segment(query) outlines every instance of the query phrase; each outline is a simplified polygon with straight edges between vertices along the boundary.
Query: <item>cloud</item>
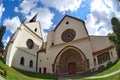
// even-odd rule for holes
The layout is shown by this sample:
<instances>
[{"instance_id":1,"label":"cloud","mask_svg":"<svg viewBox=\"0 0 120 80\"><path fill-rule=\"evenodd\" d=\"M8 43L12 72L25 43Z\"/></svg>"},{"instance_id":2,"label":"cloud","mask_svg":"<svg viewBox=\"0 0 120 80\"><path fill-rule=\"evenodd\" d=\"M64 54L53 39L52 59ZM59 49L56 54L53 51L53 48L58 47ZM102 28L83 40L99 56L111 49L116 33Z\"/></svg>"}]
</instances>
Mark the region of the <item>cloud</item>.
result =
<instances>
[{"instance_id":1,"label":"cloud","mask_svg":"<svg viewBox=\"0 0 120 80\"><path fill-rule=\"evenodd\" d=\"M40 0L41 3L47 7L55 8L56 9L61 13L66 13L64 12L69 11L73 12L74 11L78 11L76 10L80 7L82 0L50 0L52 1L46 0Z\"/></svg>"},{"instance_id":2,"label":"cloud","mask_svg":"<svg viewBox=\"0 0 120 80\"><path fill-rule=\"evenodd\" d=\"M14 11L18 13L19 11L17 6L16 8L15 6Z\"/></svg>"},{"instance_id":3,"label":"cloud","mask_svg":"<svg viewBox=\"0 0 120 80\"><path fill-rule=\"evenodd\" d=\"M10 32L14 33L16 31L17 27L21 26L20 25L20 21L18 16L15 16L17 17L13 17L12 19L9 18L5 19L3 24L7 27L5 28L11 31Z\"/></svg>"},{"instance_id":4,"label":"cloud","mask_svg":"<svg viewBox=\"0 0 120 80\"><path fill-rule=\"evenodd\" d=\"M3 42L5 47L6 47L8 42L9 42L10 38L9 35L7 38L2 40L2 42Z\"/></svg>"},{"instance_id":5,"label":"cloud","mask_svg":"<svg viewBox=\"0 0 120 80\"><path fill-rule=\"evenodd\" d=\"M20 12L26 15L34 8L36 7L38 0L23 0L23 2L19 4L21 5L19 7L15 7L15 10L14 8L15 12L19 12ZM18 10L19 8L19 11Z\"/></svg>"},{"instance_id":6,"label":"cloud","mask_svg":"<svg viewBox=\"0 0 120 80\"><path fill-rule=\"evenodd\" d=\"M118 9L120 8L118 3L117 0L93 0L90 5L90 12L87 16L87 20L85 21L86 23L87 28L90 35L106 35L110 32L112 31L111 18L114 17L114 16L119 18L119 17L118 15L120 10ZM99 27L103 26L102 27L104 28L101 28L98 32Z\"/></svg>"},{"instance_id":7,"label":"cloud","mask_svg":"<svg viewBox=\"0 0 120 80\"><path fill-rule=\"evenodd\" d=\"M5 7L4 9L3 4L0 4L0 21L2 16L2 15L5 10Z\"/></svg>"}]
</instances>

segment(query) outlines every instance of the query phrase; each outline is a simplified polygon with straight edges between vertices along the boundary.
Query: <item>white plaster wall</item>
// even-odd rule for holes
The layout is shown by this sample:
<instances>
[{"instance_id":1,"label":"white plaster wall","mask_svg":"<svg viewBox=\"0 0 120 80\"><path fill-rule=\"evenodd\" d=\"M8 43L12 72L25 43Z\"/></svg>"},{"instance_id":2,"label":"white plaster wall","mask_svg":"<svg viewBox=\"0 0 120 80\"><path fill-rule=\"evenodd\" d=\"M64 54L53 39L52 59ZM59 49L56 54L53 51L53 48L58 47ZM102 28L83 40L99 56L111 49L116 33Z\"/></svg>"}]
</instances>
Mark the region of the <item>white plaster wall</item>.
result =
<instances>
[{"instance_id":1,"label":"white plaster wall","mask_svg":"<svg viewBox=\"0 0 120 80\"><path fill-rule=\"evenodd\" d=\"M17 50L14 56L12 64L13 67L17 68L28 71L36 72L36 60L37 56L30 55L30 53L26 53L20 49L18 47ZM21 65L20 63L21 57L24 57L24 65ZM29 67L30 60L34 61L33 62L33 67Z\"/></svg>"},{"instance_id":2,"label":"white plaster wall","mask_svg":"<svg viewBox=\"0 0 120 80\"><path fill-rule=\"evenodd\" d=\"M64 31L68 29L72 29L75 30L76 34L76 38L75 36L74 40L80 39L84 37L87 37L88 36L86 30L85 29L85 25L84 27L83 22L69 17L65 17L63 21L59 24L59 27L58 25L54 33L54 44L56 44L65 43L61 40L61 36ZM70 24L66 24L67 20L69 23Z\"/></svg>"},{"instance_id":3,"label":"white plaster wall","mask_svg":"<svg viewBox=\"0 0 120 80\"><path fill-rule=\"evenodd\" d=\"M16 46L15 42L18 37L19 38L21 36L20 29L18 30L17 31L13 37L14 41L14 45L11 41L8 47L7 53L5 54L7 54L6 57L6 63L8 66L12 66L12 63L13 57L16 51L16 47L14 46ZM17 33L17 37L16 35ZM16 38L16 39L15 39L15 38Z\"/></svg>"},{"instance_id":4,"label":"white plaster wall","mask_svg":"<svg viewBox=\"0 0 120 80\"><path fill-rule=\"evenodd\" d=\"M15 67L21 69L30 71L34 71L35 73L36 67L37 52L39 51L39 49L42 45L42 41L41 37L40 39L41 35L42 34L36 35L36 33L30 31L27 27L31 27L30 26L26 26L22 25L20 28L18 33L14 40L13 44L12 42L11 45L7 48L9 48L7 54L7 58L6 63L7 65ZM28 49L28 46L27 48L26 43L28 39L32 39L34 43L34 45L33 49ZM25 58L25 66L22 66L18 63L21 61L19 61L21 56L24 56ZM33 64L34 64L33 68L29 68L28 62L29 64L30 59L33 60ZM35 26L35 24L34 22L35 27L37 24L38 26L38 24L37 22Z\"/></svg>"}]
</instances>

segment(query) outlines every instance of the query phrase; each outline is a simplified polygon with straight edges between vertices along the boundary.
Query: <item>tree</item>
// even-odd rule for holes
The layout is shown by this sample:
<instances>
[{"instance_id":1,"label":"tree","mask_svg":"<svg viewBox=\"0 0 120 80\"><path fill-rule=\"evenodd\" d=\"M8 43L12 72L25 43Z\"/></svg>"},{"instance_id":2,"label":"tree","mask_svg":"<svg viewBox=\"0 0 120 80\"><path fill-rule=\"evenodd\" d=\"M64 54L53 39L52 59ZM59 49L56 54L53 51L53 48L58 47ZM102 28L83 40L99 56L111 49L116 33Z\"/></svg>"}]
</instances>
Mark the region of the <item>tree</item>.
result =
<instances>
[{"instance_id":1,"label":"tree","mask_svg":"<svg viewBox=\"0 0 120 80\"><path fill-rule=\"evenodd\" d=\"M112 25L113 33L108 35L109 37L116 45L118 56L119 58L120 56L120 21L116 18L114 16L111 20Z\"/></svg>"},{"instance_id":2,"label":"tree","mask_svg":"<svg viewBox=\"0 0 120 80\"><path fill-rule=\"evenodd\" d=\"M5 26L1 26L0 29L0 49L2 49L3 51L4 47L3 42L2 43L2 38L6 30L6 27Z\"/></svg>"},{"instance_id":3,"label":"tree","mask_svg":"<svg viewBox=\"0 0 120 80\"><path fill-rule=\"evenodd\" d=\"M113 32L114 33L109 33L108 36L110 40L114 43L115 43L116 46L117 42L117 38L115 33Z\"/></svg>"}]
</instances>

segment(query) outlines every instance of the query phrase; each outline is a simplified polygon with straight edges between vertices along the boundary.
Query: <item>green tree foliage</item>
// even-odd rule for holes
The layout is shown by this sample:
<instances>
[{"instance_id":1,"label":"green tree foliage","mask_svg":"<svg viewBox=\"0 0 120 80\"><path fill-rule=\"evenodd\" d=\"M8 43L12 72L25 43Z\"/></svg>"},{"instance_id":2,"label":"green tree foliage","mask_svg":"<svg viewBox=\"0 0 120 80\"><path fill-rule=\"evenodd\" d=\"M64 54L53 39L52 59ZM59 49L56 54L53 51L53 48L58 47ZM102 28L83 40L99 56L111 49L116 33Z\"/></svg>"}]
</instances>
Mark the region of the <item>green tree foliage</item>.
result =
<instances>
[{"instance_id":1,"label":"green tree foliage","mask_svg":"<svg viewBox=\"0 0 120 80\"><path fill-rule=\"evenodd\" d=\"M4 46L2 40L2 38L6 30L6 27L5 26L1 26L0 29L0 49L2 49L3 51Z\"/></svg>"},{"instance_id":2,"label":"green tree foliage","mask_svg":"<svg viewBox=\"0 0 120 80\"><path fill-rule=\"evenodd\" d=\"M117 44L117 38L115 33L113 32L114 33L109 33L108 36L110 40L116 44Z\"/></svg>"},{"instance_id":3,"label":"green tree foliage","mask_svg":"<svg viewBox=\"0 0 120 80\"><path fill-rule=\"evenodd\" d=\"M117 51L118 53L119 58L120 56L120 22L117 18L113 17L111 20L112 25L113 33L112 33L108 35L111 40L116 44Z\"/></svg>"}]
</instances>

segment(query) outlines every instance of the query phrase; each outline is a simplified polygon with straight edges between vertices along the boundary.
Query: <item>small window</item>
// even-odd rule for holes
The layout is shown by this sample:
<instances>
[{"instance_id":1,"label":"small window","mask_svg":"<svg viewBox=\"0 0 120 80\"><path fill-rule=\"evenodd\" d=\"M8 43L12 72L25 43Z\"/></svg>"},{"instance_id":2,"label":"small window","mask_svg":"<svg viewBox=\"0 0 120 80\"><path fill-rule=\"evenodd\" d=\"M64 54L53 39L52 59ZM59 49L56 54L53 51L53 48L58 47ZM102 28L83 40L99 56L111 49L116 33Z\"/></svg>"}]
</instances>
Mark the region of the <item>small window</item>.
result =
<instances>
[{"instance_id":1,"label":"small window","mask_svg":"<svg viewBox=\"0 0 120 80\"><path fill-rule=\"evenodd\" d=\"M46 74L46 67L44 67L44 74Z\"/></svg>"},{"instance_id":2,"label":"small window","mask_svg":"<svg viewBox=\"0 0 120 80\"><path fill-rule=\"evenodd\" d=\"M37 28L36 27L34 31L37 32Z\"/></svg>"},{"instance_id":3,"label":"small window","mask_svg":"<svg viewBox=\"0 0 120 80\"><path fill-rule=\"evenodd\" d=\"M33 62L34 61L30 60L29 67L33 67Z\"/></svg>"},{"instance_id":4,"label":"small window","mask_svg":"<svg viewBox=\"0 0 120 80\"><path fill-rule=\"evenodd\" d=\"M24 57L21 57L20 62L21 65L24 65Z\"/></svg>"},{"instance_id":5,"label":"small window","mask_svg":"<svg viewBox=\"0 0 120 80\"><path fill-rule=\"evenodd\" d=\"M66 23L67 24L69 24L68 20Z\"/></svg>"},{"instance_id":6,"label":"small window","mask_svg":"<svg viewBox=\"0 0 120 80\"><path fill-rule=\"evenodd\" d=\"M52 46L54 46L54 43L52 41Z\"/></svg>"},{"instance_id":7,"label":"small window","mask_svg":"<svg viewBox=\"0 0 120 80\"><path fill-rule=\"evenodd\" d=\"M41 73L41 66L39 69L39 73Z\"/></svg>"},{"instance_id":8,"label":"small window","mask_svg":"<svg viewBox=\"0 0 120 80\"><path fill-rule=\"evenodd\" d=\"M113 59L113 53L111 51L111 55Z\"/></svg>"}]
</instances>

